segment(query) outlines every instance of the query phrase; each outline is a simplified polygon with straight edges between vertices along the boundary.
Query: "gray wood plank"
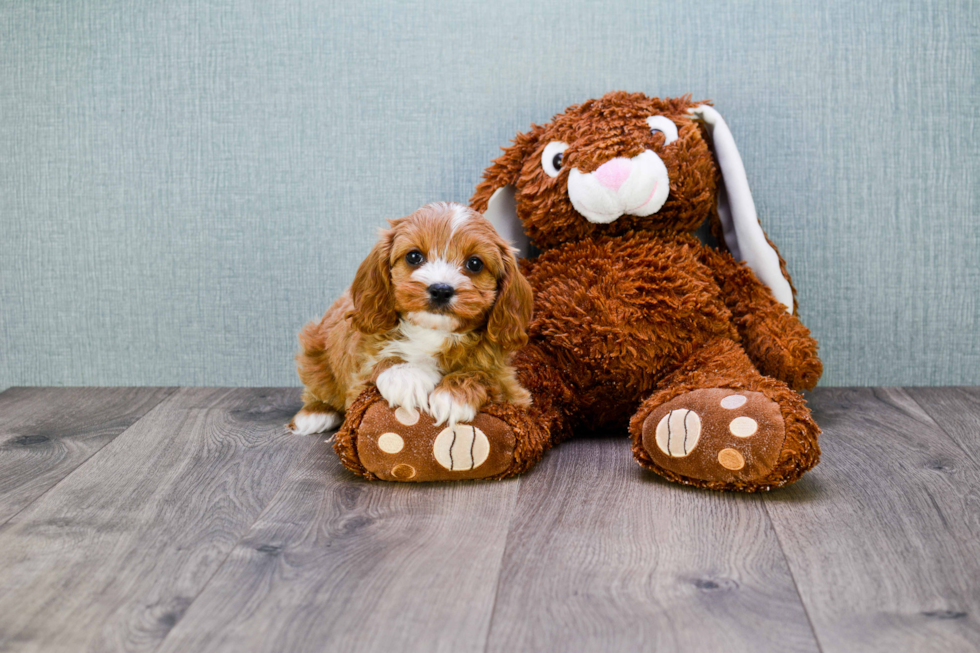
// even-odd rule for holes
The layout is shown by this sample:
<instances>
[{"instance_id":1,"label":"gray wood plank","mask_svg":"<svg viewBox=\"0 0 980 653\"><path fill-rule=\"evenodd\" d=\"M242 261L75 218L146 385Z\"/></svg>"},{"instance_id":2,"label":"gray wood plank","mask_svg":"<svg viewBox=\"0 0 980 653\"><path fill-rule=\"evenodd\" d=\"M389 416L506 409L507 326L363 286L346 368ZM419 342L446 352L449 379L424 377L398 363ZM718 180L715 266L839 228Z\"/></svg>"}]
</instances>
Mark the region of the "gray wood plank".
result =
<instances>
[{"instance_id":1,"label":"gray wood plank","mask_svg":"<svg viewBox=\"0 0 980 653\"><path fill-rule=\"evenodd\" d=\"M223 389L182 389L149 412L142 419L0 529L0 649L7 651L154 651L274 495L288 470L310 450L316 440L291 436L282 426L299 404L299 390Z\"/></svg>"},{"instance_id":2,"label":"gray wood plank","mask_svg":"<svg viewBox=\"0 0 980 653\"><path fill-rule=\"evenodd\" d=\"M5 522L65 477L176 390L172 388L12 388L0 395L0 525Z\"/></svg>"},{"instance_id":3,"label":"gray wood plank","mask_svg":"<svg viewBox=\"0 0 980 653\"><path fill-rule=\"evenodd\" d=\"M777 651L816 651L817 644L759 496L714 493L671 484L636 466L625 438L569 441L556 449L521 485L514 525L509 535L488 645L488 651Z\"/></svg>"},{"instance_id":4,"label":"gray wood plank","mask_svg":"<svg viewBox=\"0 0 980 653\"><path fill-rule=\"evenodd\" d=\"M520 480L415 485L365 481L343 470L329 445L321 441L307 463L288 476L283 489L166 639L159 653L195 651L293 651L449 651L461 653L484 650L498 572Z\"/></svg>"},{"instance_id":5,"label":"gray wood plank","mask_svg":"<svg viewBox=\"0 0 980 653\"><path fill-rule=\"evenodd\" d=\"M908 394L899 389L824 389L815 390L810 401L822 430L823 461L798 484L766 497L766 504L824 653L842 651L977 651L980 640L980 469L935 423Z\"/></svg>"},{"instance_id":6,"label":"gray wood plank","mask_svg":"<svg viewBox=\"0 0 980 653\"><path fill-rule=\"evenodd\" d=\"M920 387L904 389L930 416L960 447L974 462L980 463L980 387Z\"/></svg>"}]
</instances>

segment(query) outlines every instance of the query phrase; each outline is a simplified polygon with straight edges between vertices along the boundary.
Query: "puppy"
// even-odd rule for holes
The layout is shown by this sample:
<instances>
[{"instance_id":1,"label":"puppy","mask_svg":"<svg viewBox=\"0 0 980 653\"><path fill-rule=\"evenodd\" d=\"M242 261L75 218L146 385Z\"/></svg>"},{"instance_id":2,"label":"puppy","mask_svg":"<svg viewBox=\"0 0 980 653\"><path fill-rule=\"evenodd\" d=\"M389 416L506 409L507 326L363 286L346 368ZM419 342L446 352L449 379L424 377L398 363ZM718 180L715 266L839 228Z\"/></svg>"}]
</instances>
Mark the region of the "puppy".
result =
<instances>
[{"instance_id":1,"label":"puppy","mask_svg":"<svg viewBox=\"0 0 980 653\"><path fill-rule=\"evenodd\" d=\"M453 203L432 203L405 217L393 220L356 273L352 286L333 304L320 321L308 324L299 335L301 350L297 357L299 375L305 387L302 407L287 428L298 434L310 434L331 430L341 422L345 409L372 382L391 406L411 412L420 409L430 413L437 425L471 421L487 401L530 405L530 394L518 383L509 355L527 341L526 329L532 313L532 290L518 268L514 252L482 215L465 206Z\"/></svg>"}]
</instances>

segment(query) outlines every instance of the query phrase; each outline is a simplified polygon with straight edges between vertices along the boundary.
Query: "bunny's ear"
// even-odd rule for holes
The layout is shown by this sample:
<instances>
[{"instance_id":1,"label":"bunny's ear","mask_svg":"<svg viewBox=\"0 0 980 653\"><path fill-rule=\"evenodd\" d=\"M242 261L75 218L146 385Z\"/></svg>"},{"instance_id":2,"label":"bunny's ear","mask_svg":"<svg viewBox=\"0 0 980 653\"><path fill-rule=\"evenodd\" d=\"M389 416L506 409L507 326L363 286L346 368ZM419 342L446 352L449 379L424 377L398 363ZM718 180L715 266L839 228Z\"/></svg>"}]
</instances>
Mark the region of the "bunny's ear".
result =
<instances>
[{"instance_id":1,"label":"bunny's ear","mask_svg":"<svg viewBox=\"0 0 980 653\"><path fill-rule=\"evenodd\" d=\"M478 185L470 202L471 208L483 214L503 239L513 245L518 251L518 256L529 256L530 242L517 215L516 200L516 184L525 160L537 143L541 128L533 125L532 130L525 134L519 133L511 146L504 148L504 154L493 161L490 167L483 173L483 179Z\"/></svg>"},{"instance_id":2,"label":"bunny's ear","mask_svg":"<svg viewBox=\"0 0 980 653\"><path fill-rule=\"evenodd\" d=\"M484 217L491 223L499 235L514 248L517 257L525 257L529 255L530 247L530 241L517 214L516 203L516 187L511 184L506 184L493 192L488 201L487 208L483 212Z\"/></svg>"},{"instance_id":3,"label":"bunny's ear","mask_svg":"<svg viewBox=\"0 0 980 653\"><path fill-rule=\"evenodd\" d=\"M758 279L768 286L776 299L786 306L788 312L794 313L794 296L792 287L782 268L780 256L762 228L758 218L742 160L730 130L721 115L712 106L702 105L687 110L698 120L704 123L710 135L715 157L722 174L723 184L718 190L718 214L725 243L735 259L743 261L752 269Z\"/></svg>"}]
</instances>

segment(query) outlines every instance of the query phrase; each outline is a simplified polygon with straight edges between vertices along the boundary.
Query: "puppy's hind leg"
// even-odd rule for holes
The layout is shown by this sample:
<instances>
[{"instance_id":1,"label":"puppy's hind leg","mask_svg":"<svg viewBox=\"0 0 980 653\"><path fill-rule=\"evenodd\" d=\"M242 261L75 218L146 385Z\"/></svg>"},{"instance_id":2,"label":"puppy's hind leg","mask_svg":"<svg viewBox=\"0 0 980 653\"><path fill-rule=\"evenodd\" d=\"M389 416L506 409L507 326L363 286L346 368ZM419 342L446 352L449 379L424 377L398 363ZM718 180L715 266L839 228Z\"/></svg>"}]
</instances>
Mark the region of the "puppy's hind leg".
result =
<instances>
[{"instance_id":1,"label":"puppy's hind leg","mask_svg":"<svg viewBox=\"0 0 980 653\"><path fill-rule=\"evenodd\" d=\"M286 427L295 435L311 435L325 432L335 429L343 420L342 415L333 408L327 404L315 400L306 402L303 407Z\"/></svg>"}]
</instances>

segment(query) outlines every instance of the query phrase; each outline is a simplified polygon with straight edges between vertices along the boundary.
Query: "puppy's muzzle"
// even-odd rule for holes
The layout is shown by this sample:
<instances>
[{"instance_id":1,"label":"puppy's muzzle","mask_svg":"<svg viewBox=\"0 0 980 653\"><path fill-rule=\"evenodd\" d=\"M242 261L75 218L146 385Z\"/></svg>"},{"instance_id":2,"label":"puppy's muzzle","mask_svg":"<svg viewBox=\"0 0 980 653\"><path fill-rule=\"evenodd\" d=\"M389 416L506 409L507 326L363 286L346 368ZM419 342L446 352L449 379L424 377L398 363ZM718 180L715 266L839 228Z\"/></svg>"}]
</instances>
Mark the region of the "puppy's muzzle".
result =
<instances>
[{"instance_id":1,"label":"puppy's muzzle","mask_svg":"<svg viewBox=\"0 0 980 653\"><path fill-rule=\"evenodd\" d=\"M428 285L429 300L431 305L438 308L445 307L451 300L455 294L455 290L451 285L442 283Z\"/></svg>"}]
</instances>

